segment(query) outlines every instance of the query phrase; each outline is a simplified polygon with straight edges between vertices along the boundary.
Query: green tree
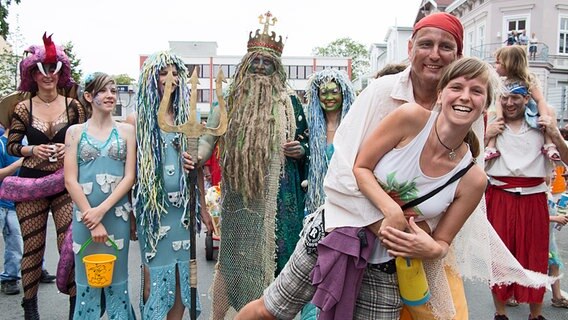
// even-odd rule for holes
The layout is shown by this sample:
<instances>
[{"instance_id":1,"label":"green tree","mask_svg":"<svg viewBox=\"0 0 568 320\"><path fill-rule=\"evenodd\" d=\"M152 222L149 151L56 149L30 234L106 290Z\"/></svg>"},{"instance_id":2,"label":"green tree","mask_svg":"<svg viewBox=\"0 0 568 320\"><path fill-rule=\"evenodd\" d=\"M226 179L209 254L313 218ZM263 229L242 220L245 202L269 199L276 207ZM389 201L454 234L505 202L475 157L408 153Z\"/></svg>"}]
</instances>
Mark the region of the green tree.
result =
<instances>
[{"instance_id":1,"label":"green tree","mask_svg":"<svg viewBox=\"0 0 568 320\"><path fill-rule=\"evenodd\" d=\"M19 45L22 41L22 37L19 26L15 26L17 27L9 33L7 37L7 47L0 51L0 98L17 90L17 87L19 83L19 71L18 69L20 57L18 54L21 51Z\"/></svg>"},{"instance_id":2,"label":"green tree","mask_svg":"<svg viewBox=\"0 0 568 320\"><path fill-rule=\"evenodd\" d=\"M367 73L370 66L369 61L367 48L362 44L356 42L348 37L340 38L322 47L316 47L312 49L312 54L319 56L344 57L348 57L352 59L352 76L353 80L358 78Z\"/></svg>"},{"instance_id":3,"label":"green tree","mask_svg":"<svg viewBox=\"0 0 568 320\"><path fill-rule=\"evenodd\" d=\"M0 55L0 97L3 97L17 90L17 78L18 77L17 70L18 65L19 57L7 49L3 49Z\"/></svg>"},{"instance_id":4,"label":"green tree","mask_svg":"<svg viewBox=\"0 0 568 320\"><path fill-rule=\"evenodd\" d=\"M118 75L113 75L112 78L114 78L117 84L120 85L130 85L136 80L132 78L127 74L120 74Z\"/></svg>"},{"instance_id":5,"label":"green tree","mask_svg":"<svg viewBox=\"0 0 568 320\"><path fill-rule=\"evenodd\" d=\"M4 0L0 0L0 34L5 40L9 32L9 23L7 22L8 12L8 8L11 4L12 0ZM20 2L20 0L13 0L18 5Z\"/></svg>"},{"instance_id":6,"label":"green tree","mask_svg":"<svg viewBox=\"0 0 568 320\"><path fill-rule=\"evenodd\" d=\"M80 83L82 78L82 70L79 68L81 60L79 59L73 51L74 47L73 43L70 41L63 45L64 50L68 57L70 62L71 68L71 76L73 80L77 83Z\"/></svg>"}]
</instances>

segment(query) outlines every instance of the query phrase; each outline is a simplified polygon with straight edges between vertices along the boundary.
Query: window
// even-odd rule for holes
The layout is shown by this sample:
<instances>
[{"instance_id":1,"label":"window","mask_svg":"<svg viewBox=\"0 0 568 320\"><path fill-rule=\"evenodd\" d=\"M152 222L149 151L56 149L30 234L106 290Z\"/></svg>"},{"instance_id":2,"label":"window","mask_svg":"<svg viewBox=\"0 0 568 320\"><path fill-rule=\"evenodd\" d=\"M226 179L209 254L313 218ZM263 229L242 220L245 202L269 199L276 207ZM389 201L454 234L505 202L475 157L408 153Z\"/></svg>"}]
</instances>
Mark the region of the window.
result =
<instances>
[{"instance_id":1,"label":"window","mask_svg":"<svg viewBox=\"0 0 568 320\"><path fill-rule=\"evenodd\" d=\"M477 45L481 47L484 45L485 33L485 25L482 25L478 27L478 32L477 43L478 41Z\"/></svg>"},{"instance_id":2,"label":"window","mask_svg":"<svg viewBox=\"0 0 568 320\"><path fill-rule=\"evenodd\" d=\"M297 73L297 66L293 65L295 66L290 66L289 69L289 74L288 78L291 79L296 79L298 78Z\"/></svg>"},{"instance_id":3,"label":"window","mask_svg":"<svg viewBox=\"0 0 568 320\"><path fill-rule=\"evenodd\" d=\"M561 17L560 21L559 34L559 51L557 51L561 54L568 54L568 17Z\"/></svg>"},{"instance_id":4,"label":"window","mask_svg":"<svg viewBox=\"0 0 568 320\"><path fill-rule=\"evenodd\" d=\"M236 72L237 66L235 65L229 65L228 68L229 66L228 78L233 78Z\"/></svg>"},{"instance_id":5,"label":"window","mask_svg":"<svg viewBox=\"0 0 568 320\"><path fill-rule=\"evenodd\" d=\"M310 77L313 73L313 66L307 66L306 65L305 70L306 79Z\"/></svg>"},{"instance_id":6,"label":"window","mask_svg":"<svg viewBox=\"0 0 568 320\"><path fill-rule=\"evenodd\" d=\"M469 31L467 34L467 38L466 43L468 44L467 49L468 50L467 55L470 56L472 55L472 49L474 42L474 31Z\"/></svg>"},{"instance_id":7,"label":"window","mask_svg":"<svg viewBox=\"0 0 568 320\"><path fill-rule=\"evenodd\" d=\"M210 89L198 89L197 92L198 95L197 100L198 103L209 103L210 101Z\"/></svg>"},{"instance_id":8,"label":"window","mask_svg":"<svg viewBox=\"0 0 568 320\"><path fill-rule=\"evenodd\" d=\"M236 65L228 65L224 64L222 65L214 65L213 68L213 73L215 77L216 77L219 71L219 69L221 69L225 78L232 78L234 75L236 71Z\"/></svg>"},{"instance_id":9,"label":"window","mask_svg":"<svg viewBox=\"0 0 568 320\"><path fill-rule=\"evenodd\" d=\"M524 18L520 18L518 19L514 19L508 20L508 27L507 31L517 31L526 30L526 19Z\"/></svg>"},{"instance_id":10,"label":"window","mask_svg":"<svg viewBox=\"0 0 568 320\"><path fill-rule=\"evenodd\" d=\"M204 64L200 66L200 78L210 78L211 76L210 69L210 65L206 64Z\"/></svg>"},{"instance_id":11,"label":"window","mask_svg":"<svg viewBox=\"0 0 568 320\"><path fill-rule=\"evenodd\" d=\"M289 79L308 79L313 72L313 66L298 65L296 66L284 66L284 69ZM324 67L321 67L322 71Z\"/></svg>"},{"instance_id":12,"label":"window","mask_svg":"<svg viewBox=\"0 0 568 320\"><path fill-rule=\"evenodd\" d=\"M528 22L530 18L530 14L523 14L521 15L513 15L504 17L503 31L502 36L502 42L507 45L518 44L518 35L522 33L522 31L526 31L529 24Z\"/></svg>"},{"instance_id":13,"label":"window","mask_svg":"<svg viewBox=\"0 0 568 320\"><path fill-rule=\"evenodd\" d=\"M300 79L306 79L306 73L305 66L298 66L297 71L297 78Z\"/></svg>"},{"instance_id":14,"label":"window","mask_svg":"<svg viewBox=\"0 0 568 320\"><path fill-rule=\"evenodd\" d=\"M488 57L489 53L486 53L485 50L484 46L485 42L485 25L479 25L477 28L477 35L476 42L472 51L472 55L480 58L485 59Z\"/></svg>"}]
</instances>

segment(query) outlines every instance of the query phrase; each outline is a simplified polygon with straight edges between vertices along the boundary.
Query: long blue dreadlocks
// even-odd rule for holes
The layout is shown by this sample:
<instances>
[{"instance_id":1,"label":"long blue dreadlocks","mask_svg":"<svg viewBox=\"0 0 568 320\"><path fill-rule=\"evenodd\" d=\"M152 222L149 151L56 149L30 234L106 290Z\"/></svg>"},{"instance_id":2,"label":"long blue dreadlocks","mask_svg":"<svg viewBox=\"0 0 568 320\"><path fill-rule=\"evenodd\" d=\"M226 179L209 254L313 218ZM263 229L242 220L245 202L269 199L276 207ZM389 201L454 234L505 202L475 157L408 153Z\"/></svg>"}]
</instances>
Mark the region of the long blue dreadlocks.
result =
<instances>
[{"instance_id":1,"label":"long blue dreadlocks","mask_svg":"<svg viewBox=\"0 0 568 320\"><path fill-rule=\"evenodd\" d=\"M154 253L159 239L160 219L161 215L167 213L167 194L164 187L163 163L165 152L161 137L161 131L158 124L157 117L161 96L159 89L159 78L160 70L170 65L175 66L178 73L178 84L172 94L170 110L173 115L175 125L187 122L189 110L189 88L186 81L188 73L183 61L178 57L169 52L159 52L147 58L142 67L139 80L139 88L136 107L137 115L136 131L137 135L137 158L138 178L135 195L138 218L146 233L146 243L142 244L150 249L150 253ZM187 205L188 199L188 192L186 175L182 174L180 181L180 198L182 205ZM186 144L185 139L180 139L180 150L186 150ZM184 221L189 221L189 217L184 217Z\"/></svg>"},{"instance_id":2,"label":"long blue dreadlocks","mask_svg":"<svg viewBox=\"0 0 568 320\"><path fill-rule=\"evenodd\" d=\"M319 88L332 81L336 82L341 89L343 99L342 104L341 119L343 119L349 110L355 98L355 92L349 79L346 73L335 69L325 69L312 75L308 81L306 92L308 100L307 110L307 118L310 137L309 139L310 149L310 160L308 180L308 192L306 198L306 208L308 213L313 212L324 203L325 197L323 186L323 181L328 168L329 160L326 153L327 143L327 131L325 115L320 103L319 96Z\"/></svg>"}]
</instances>

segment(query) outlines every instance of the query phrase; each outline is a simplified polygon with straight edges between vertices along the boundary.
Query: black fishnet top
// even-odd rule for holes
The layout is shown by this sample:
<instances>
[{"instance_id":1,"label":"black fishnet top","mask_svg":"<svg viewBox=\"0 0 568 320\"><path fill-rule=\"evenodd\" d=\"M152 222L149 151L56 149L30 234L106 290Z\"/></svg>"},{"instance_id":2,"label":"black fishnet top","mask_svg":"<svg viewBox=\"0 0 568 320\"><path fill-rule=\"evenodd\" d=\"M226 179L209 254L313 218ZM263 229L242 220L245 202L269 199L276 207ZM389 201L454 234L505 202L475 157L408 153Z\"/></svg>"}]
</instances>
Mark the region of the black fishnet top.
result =
<instances>
[{"instance_id":1,"label":"black fishnet top","mask_svg":"<svg viewBox=\"0 0 568 320\"><path fill-rule=\"evenodd\" d=\"M29 101L29 110L24 102L20 102L16 107L12 116L12 121L8 139L7 149L9 154L20 157L24 157L21 151L23 146L22 141L26 135L29 145L35 145L55 143L64 143L65 139L66 131L71 125L86 122L86 112L82 105L76 100L67 98L65 100L66 106L66 110L61 114L53 122L45 122L33 116L33 107L31 97ZM53 163L35 156L25 156L19 176L36 178L45 176L63 167L63 161L53 162Z\"/></svg>"}]
</instances>

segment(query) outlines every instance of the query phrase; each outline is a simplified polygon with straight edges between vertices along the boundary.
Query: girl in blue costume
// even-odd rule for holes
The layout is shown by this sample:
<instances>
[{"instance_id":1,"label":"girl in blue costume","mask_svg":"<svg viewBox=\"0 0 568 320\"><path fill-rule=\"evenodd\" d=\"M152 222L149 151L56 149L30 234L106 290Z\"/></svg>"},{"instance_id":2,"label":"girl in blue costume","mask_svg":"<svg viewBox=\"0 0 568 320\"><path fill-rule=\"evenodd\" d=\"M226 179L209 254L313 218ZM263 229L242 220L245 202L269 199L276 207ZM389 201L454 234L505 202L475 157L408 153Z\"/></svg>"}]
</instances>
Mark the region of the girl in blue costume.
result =
<instances>
[{"instance_id":1,"label":"girl in blue costume","mask_svg":"<svg viewBox=\"0 0 568 320\"><path fill-rule=\"evenodd\" d=\"M325 196L323 188L323 181L326 174L329 162L333 154L333 139L338 126L349 110L356 96L350 80L344 72L334 69L325 69L312 75L308 81L306 91L308 102L306 110L308 127L310 136L309 147L311 153L309 166L308 187L305 210L307 214L314 212L318 207L324 204ZM302 319L317 319L317 308L312 304L308 304L302 311Z\"/></svg>"},{"instance_id":2,"label":"girl in blue costume","mask_svg":"<svg viewBox=\"0 0 568 320\"><path fill-rule=\"evenodd\" d=\"M136 115L130 115L126 121L136 124L137 146L138 146L137 159L138 180L135 189L135 209L137 217L137 232L139 237L143 272L141 301L140 305L142 318L151 320L162 319L167 315L167 319L182 319L185 308L191 308L189 273L190 247L189 212L188 203L189 197L187 176L184 172L184 168L188 170L189 156L186 152L186 140L180 133L166 133L159 128L157 117L160 102L164 91L167 73L171 70L176 78L165 121L177 125L187 122L189 115L189 88L186 82L188 71L180 58L168 52L159 52L147 58L142 67L140 76ZM210 226L210 216L203 214L204 223ZM199 316L201 308L198 298L196 311Z\"/></svg>"},{"instance_id":3,"label":"girl in blue costume","mask_svg":"<svg viewBox=\"0 0 568 320\"><path fill-rule=\"evenodd\" d=\"M106 308L109 319L136 319L130 303L128 280L128 258L130 234L131 207L127 194L132 188L135 178L136 147L134 129L131 125L118 123L112 119L112 112L116 106L117 92L115 81L104 73L95 73L87 76L82 87L83 93L79 98L84 106L92 108L92 116L86 123L71 126L66 133L65 174L66 187L74 203L73 212L73 247L75 254L75 278L77 289L76 306L73 319L99 319ZM94 253L104 253L117 255L111 285L102 289L89 286L83 261L83 257ZM92 238L93 243L86 244Z\"/></svg>"}]
</instances>

